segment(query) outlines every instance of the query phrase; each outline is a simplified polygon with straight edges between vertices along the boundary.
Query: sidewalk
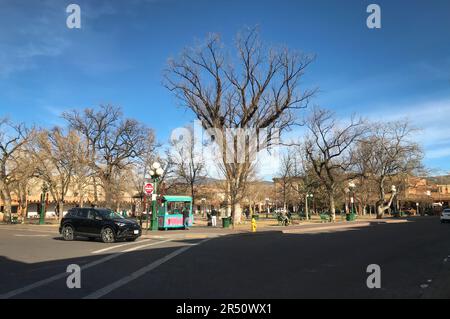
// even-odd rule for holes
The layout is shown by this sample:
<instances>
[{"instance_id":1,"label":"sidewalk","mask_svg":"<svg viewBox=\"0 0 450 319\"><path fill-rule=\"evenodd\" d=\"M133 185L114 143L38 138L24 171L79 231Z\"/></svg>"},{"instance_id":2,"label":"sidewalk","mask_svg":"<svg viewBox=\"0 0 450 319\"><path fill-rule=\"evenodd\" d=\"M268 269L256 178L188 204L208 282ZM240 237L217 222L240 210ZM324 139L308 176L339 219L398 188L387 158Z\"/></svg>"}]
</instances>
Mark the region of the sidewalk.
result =
<instances>
[{"instance_id":1,"label":"sidewalk","mask_svg":"<svg viewBox=\"0 0 450 319\"><path fill-rule=\"evenodd\" d=\"M377 224L404 223L409 221L405 219L399 219L388 218L380 220L370 219L363 219L350 222L342 221L338 221L334 223L322 223L315 221L302 221L301 223L288 226L279 226L276 220L261 220L257 221L257 233L272 231L286 233L303 233L319 231L329 231L349 228L368 227L372 224ZM146 224L143 225L142 238L159 239L200 239L220 237L226 235L251 233L251 224L248 220L242 224L233 226L229 228L215 227L208 227L204 221L200 220L196 224L188 230L178 229L180 230L170 230L150 231L146 229ZM57 233L59 224L48 224L44 225L28 224L0 224L0 229L9 229Z\"/></svg>"},{"instance_id":2,"label":"sidewalk","mask_svg":"<svg viewBox=\"0 0 450 319\"><path fill-rule=\"evenodd\" d=\"M409 220L401 219L389 219L375 220L360 220L350 222L344 221L340 221L333 223L326 223L304 222L300 224L287 226L279 226L276 222L270 221L267 223L258 223L257 233L266 232L298 233L331 230L336 230L350 228L367 227L373 224L405 223ZM194 226L187 230L171 230L154 232L144 230L142 237L146 238L165 239L175 238L178 239L196 239L211 238L233 234L242 234L251 233L251 223L247 223L228 228L217 227L217 228L202 226Z\"/></svg>"}]
</instances>

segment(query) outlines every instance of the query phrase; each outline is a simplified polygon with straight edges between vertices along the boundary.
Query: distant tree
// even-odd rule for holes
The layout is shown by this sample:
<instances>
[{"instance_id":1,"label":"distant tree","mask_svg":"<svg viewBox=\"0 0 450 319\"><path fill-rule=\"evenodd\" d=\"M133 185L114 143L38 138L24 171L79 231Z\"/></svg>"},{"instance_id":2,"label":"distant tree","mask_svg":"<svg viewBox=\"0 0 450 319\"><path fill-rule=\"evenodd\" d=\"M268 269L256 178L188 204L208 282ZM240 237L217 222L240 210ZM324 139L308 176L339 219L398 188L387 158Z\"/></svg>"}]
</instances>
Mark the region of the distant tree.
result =
<instances>
[{"instance_id":1,"label":"distant tree","mask_svg":"<svg viewBox=\"0 0 450 319\"><path fill-rule=\"evenodd\" d=\"M5 118L0 119L0 195L4 205L4 213L5 219L9 221L11 218L11 210L12 200L11 196L12 192L11 188L14 183L18 182L18 178L23 177L20 173L20 160L23 155L24 146L28 143L33 133L33 130L27 129L24 124L16 124Z\"/></svg>"},{"instance_id":2,"label":"distant tree","mask_svg":"<svg viewBox=\"0 0 450 319\"><path fill-rule=\"evenodd\" d=\"M36 171L36 163L30 155L29 157L29 152L27 150L28 146L24 146L19 153L15 160L16 165L14 182L11 185L11 191L17 195L18 203L18 214L22 219L24 223L28 209L28 197L30 190L37 186Z\"/></svg>"},{"instance_id":3,"label":"distant tree","mask_svg":"<svg viewBox=\"0 0 450 319\"><path fill-rule=\"evenodd\" d=\"M349 177L345 173L350 173L354 164L352 149L366 131L366 127L363 120L352 117L348 124L342 124L337 122L332 111L315 108L307 121L308 133L304 143L304 150L307 160L326 191L329 203L328 205L332 220L335 221L336 209L336 196L338 192L338 188L342 185L342 181Z\"/></svg>"},{"instance_id":4,"label":"distant tree","mask_svg":"<svg viewBox=\"0 0 450 319\"><path fill-rule=\"evenodd\" d=\"M188 185L191 196L194 204L196 197L196 186L206 175L205 162L201 152L197 151L195 146L197 141L196 141L192 129L187 128L181 140L176 140L174 139L170 141L170 148L167 153L167 157L170 167L172 167L173 177L176 181L180 179Z\"/></svg>"},{"instance_id":5,"label":"distant tree","mask_svg":"<svg viewBox=\"0 0 450 319\"><path fill-rule=\"evenodd\" d=\"M41 130L36 134L35 145L33 152L33 158L36 164L36 172L38 177L45 182L52 197L56 205L56 212L60 221L64 211L64 204L66 196L69 190L76 172L76 168L79 163L79 157L77 152L80 148L81 138L75 131L69 131L66 135L61 128L54 128L50 130Z\"/></svg>"},{"instance_id":6,"label":"distant tree","mask_svg":"<svg viewBox=\"0 0 450 319\"><path fill-rule=\"evenodd\" d=\"M298 178L296 170L296 160L293 151L290 150L282 156L278 173L276 175L277 196L281 197L284 210L288 210L288 203L295 183L295 179Z\"/></svg>"},{"instance_id":7,"label":"distant tree","mask_svg":"<svg viewBox=\"0 0 450 319\"><path fill-rule=\"evenodd\" d=\"M149 180L149 174L152 170L152 164L155 162L159 162L164 168L164 176L160 177L163 182L166 178L167 174L170 174L170 167L168 167L167 160L157 156L157 149L160 145L156 143L153 137L149 137L145 143L146 145L143 152L136 160L133 165L132 170L130 173L132 179L131 184L135 193L135 195L139 196L139 204L135 206L137 210L136 212L140 213L144 211L144 197L146 196L144 193L144 186Z\"/></svg>"},{"instance_id":8,"label":"distant tree","mask_svg":"<svg viewBox=\"0 0 450 319\"><path fill-rule=\"evenodd\" d=\"M153 131L137 121L133 119L125 119L119 107L108 105L101 105L98 110L88 108L81 113L75 110L63 113L63 118L68 121L70 129L76 130L85 138L87 145L89 164L91 168L95 173L92 179L94 190L95 201L98 202L97 177L100 181L105 195L105 201L107 206L113 206L115 201L114 198L115 177L120 175L120 171L125 170L134 164L146 151L149 145L148 141L154 141L154 136Z\"/></svg>"},{"instance_id":9,"label":"distant tree","mask_svg":"<svg viewBox=\"0 0 450 319\"><path fill-rule=\"evenodd\" d=\"M310 218L310 212L311 202L316 200L317 196L324 192L321 189L321 183L307 158L302 145L293 145L294 149L292 150L294 159L294 163L292 168L295 179L290 185L295 197L297 198L298 203L304 205L304 211L306 220ZM308 198L309 194L315 196L316 198Z\"/></svg>"},{"instance_id":10,"label":"distant tree","mask_svg":"<svg viewBox=\"0 0 450 319\"><path fill-rule=\"evenodd\" d=\"M392 183L400 181L402 176L412 174L416 171L422 168L422 163L423 153L418 143L411 140L416 129L406 120L390 122L380 122L372 125L370 135L366 138L359 141L357 150L359 166L362 171L375 182L377 188L378 198L376 204L377 218L382 218L385 212L391 205L397 191L391 191L388 201L386 198L387 193L386 188L393 185L387 185L388 180Z\"/></svg>"}]
</instances>

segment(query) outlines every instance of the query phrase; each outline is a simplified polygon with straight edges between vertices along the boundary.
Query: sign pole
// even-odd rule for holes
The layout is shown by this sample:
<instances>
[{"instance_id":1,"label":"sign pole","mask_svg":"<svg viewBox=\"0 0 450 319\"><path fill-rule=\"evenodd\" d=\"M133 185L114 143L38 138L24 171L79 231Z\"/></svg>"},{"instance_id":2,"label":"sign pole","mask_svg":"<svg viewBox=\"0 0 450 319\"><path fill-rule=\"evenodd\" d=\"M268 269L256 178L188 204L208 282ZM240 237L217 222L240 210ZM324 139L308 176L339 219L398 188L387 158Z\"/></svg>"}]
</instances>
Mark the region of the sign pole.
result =
<instances>
[{"instance_id":1,"label":"sign pole","mask_svg":"<svg viewBox=\"0 0 450 319\"><path fill-rule=\"evenodd\" d=\"M157 231L158 229L158 224L157 199L156 197L158 193L157 188L158 190L158 179L155 178L154 181L154 190L155 196L152 195L152 219L151 230L153 231Z\"/></svg>"}]
</instances>

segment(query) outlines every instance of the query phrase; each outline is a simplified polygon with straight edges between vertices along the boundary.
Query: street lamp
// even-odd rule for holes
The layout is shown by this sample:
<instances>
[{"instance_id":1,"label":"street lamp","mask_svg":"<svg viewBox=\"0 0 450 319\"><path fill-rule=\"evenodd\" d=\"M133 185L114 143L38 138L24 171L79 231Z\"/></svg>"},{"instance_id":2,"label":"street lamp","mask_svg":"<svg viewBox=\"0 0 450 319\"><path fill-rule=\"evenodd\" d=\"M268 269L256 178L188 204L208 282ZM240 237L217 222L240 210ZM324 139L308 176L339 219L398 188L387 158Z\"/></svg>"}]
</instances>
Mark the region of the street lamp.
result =
<instances>
[{"instance_id":1,"label":"street lamp","mask_svg":"<svg viewBox=\"0 0 450 319\"><path fill-rule=\"evenodd\" d=\"M309 219L309 209L308 198L311 198L312 199L314 195L312 194L306 194L305 201L305 212L306 216L305 216L308 221Z\"/></svg>"},{"instance_id":2,"label":"street lamp","mask_svg":"<svg viewBox=\"0 0 450 319\"><path fill-rule=\"evenodd\" d=\"M352 181L351 180L348 184L350 196L351 212L351 214L355 214L354 197L354 191L356 187L355 183Z\"/></svg>"},{"instance_id":3,"label":"street lamp","mask_svg":"<svg viewBox=\"0 0 450 319\"><path fill-rule=\"evenodd\" d=\"M158 229L157 203L158 185L160 179L164 173L164 171L161 167L160 163L156 162L155 161L152 165L152 170L148 171L151 179L153 183L154 188L153 192L152 197L152 215L151 230L153 231L157 231ZM153 195L154 193L155 195L154 197Z\"/></svg>"},{"instance_id":4,"label":"street lamp","mask_svg":"<svg viewBox=\"0 0 450 319\"><path fill-rule=\"evenodd\" d=\"M398 212L397 211L396 195L397 190L395 185L392 185L391 188L393 199L394 213Z\"/></svg>"},{"instance_id":5,"label":"street lamp","mask_svg":"<svg viewBox=\"0 0 450 319\"><path fill-rule=\"evenodd\" d=\"M201 198L202 205L203 217L207 216L206 215L206 198Z\"/></svg>"},{"instance_id":6,"label":"street lamp","mask_svg":"<svg viewBox=\"0 0 450 319\"><path fill-rule=\"evenodd\" d=\"M45 216L46 212L45 205L45 198L48 191L48 187L46 183L44 182L41 189L42 190L41 197L40 217L39 224L41 225L45 224Z\"/></svg>"},{"instance_id":7,"label":"street lamp","mask_svg":"<svg viewBox=\"0 0 450 319\"><path fill-rule=\"evenodd\" d=\"M266 219L268 218L270 211L269 205L270 199L271 198L265 198L266 208Z\"/></svg>"},{"instance_id":8,"label":"street lamp","mask_svg":"<svg viewBox=\"0 0 450 319\"><path fill-rule=\"evenodd\" d=\"M427 210L428 210L429 213L431 209L432 210L433 205L432 204L431 192L432 191L428 190L427 189L426 194L428 197L429 206Z\"/></svg>"}]
</instances>

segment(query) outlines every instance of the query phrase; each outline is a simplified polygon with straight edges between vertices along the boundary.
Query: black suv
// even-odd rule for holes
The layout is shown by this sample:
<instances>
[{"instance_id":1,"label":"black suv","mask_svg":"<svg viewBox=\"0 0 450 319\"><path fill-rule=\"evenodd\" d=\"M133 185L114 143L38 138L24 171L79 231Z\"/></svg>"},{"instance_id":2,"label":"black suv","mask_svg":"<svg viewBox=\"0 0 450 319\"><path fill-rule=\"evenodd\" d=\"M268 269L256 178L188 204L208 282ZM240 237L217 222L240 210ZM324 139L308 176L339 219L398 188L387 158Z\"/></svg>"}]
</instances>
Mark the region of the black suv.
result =
<instances>
[{"instance_id":1,"label":"black suv","mask_svg":"<svg viewBox=\"0 0 450 319\"><path fill-rule=\"evenodd\" d=\"M68 212L61 221L59 232L65 240L71 241L77 236L87 237L90 239L101 238L103 242L108 243L116 242L116 240L123 239L130 241L136 240L141 234L141 227L134 221L126 219L109 209L103 208L72 208Z\"/></svg>"}]
</instances>

